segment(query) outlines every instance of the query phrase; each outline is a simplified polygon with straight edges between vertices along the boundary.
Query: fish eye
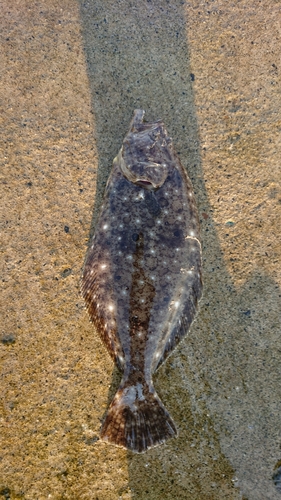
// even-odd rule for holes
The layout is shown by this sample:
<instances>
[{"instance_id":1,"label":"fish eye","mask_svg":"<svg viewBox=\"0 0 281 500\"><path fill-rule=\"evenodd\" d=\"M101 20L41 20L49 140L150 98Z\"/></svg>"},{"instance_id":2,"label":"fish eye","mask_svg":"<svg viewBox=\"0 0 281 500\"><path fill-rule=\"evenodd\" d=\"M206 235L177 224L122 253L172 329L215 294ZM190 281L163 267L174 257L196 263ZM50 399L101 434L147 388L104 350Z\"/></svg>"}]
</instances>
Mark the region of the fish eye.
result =
<instances>
[{"instance_id":1,"label":"fish eye","mask_svg":"<svg viewBox=\"0 0 281 500\"><path fill-rule=\"evenodd\" d=\"M136 183L137 185L145 188L145 189L149 189L150 190L154 189L154 187L152 183L150 181L142 179L140 179L136 181Z\"/></svg>"}]
</instances>

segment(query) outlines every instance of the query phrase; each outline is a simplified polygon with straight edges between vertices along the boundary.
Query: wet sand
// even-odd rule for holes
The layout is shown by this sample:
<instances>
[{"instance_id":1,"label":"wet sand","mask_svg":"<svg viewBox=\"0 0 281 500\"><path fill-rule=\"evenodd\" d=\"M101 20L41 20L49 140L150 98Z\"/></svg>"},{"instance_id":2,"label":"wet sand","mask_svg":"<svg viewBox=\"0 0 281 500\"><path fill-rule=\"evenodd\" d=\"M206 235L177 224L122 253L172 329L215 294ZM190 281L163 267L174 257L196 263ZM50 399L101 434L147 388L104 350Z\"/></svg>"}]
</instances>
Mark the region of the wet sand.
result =
<instances>
[{"instance_id":1,"label":"wet sand","mask_svg":"<svg viewBox=\"0 0 281 500\"><path fill-rule=\"evenodd\" d=\"M2 4L1 161L2 191L1 195L2 277L1 331L0 498L33 500L204 499L278 500L280 495L271 477L280 464L281 361L280 338L281 285L280 268L280 219L281 215L280 158L280 30L281 10L279 1L251 2L139 1L44 1L34 2L6 2ZM121 378L88 319L78 288L89 238L92 234L108 175L135 108L145 108L148 120L162 117L193 183L200 215L204 264L204 294L196 320L186 338L155 376L155 386L178 427L179 437L140 456L99 441L100 423Z\"/></svg>"}]
</instances>

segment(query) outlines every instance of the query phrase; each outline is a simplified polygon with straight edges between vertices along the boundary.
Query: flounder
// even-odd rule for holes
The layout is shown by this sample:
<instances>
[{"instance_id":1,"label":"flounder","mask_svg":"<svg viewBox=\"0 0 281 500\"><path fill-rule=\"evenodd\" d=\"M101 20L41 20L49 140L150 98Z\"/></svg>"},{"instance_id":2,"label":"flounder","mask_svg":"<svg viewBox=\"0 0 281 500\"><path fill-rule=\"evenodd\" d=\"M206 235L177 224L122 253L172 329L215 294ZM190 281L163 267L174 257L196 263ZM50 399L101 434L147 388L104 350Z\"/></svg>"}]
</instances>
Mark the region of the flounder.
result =
<instances>
[{"instance_id":1,"label":"flounder","mask_svg":"<svg viewBox=\"0 0 281 500\"><path fill-rule=\"evenodd\" d=\"M106 188L100 215L84 266L82 281L82 292L90 317L109 352L123 375L120 386L108 410L101 431L101 439L136 452L143 452L177 434L175 424L157 394L153 386L152 375L187 332L195 316L197 305L202 293L202 264L198 217L192 185L174 150L172 143L162 122L143 122L144 110L136 110L120 151L113 162L113 166Z\"/></svg>"}]
</instances>

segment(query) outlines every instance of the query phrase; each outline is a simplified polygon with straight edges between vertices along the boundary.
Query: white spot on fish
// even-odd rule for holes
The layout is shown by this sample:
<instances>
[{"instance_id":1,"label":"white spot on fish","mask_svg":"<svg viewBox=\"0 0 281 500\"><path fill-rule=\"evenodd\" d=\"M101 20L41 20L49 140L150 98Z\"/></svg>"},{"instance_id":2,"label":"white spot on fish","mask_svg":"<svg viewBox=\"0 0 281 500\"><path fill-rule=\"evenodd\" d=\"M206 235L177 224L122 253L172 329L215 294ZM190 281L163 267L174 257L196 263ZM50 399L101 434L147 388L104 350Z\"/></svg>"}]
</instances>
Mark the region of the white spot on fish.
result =
<instances>
[{"instance_id":1,"label":"white spot on fish","mask_svg":"<svg viewBox=\"0 0 281 500\"><path fill-rule=\"evenodd\" d=\"M108 229L108 224L105 224L103 227L104 230Z\"/></svg>"},{"instance_id":2,"label":"white spot on fish","mask_svg":"<svg viewBox=\"0 0 281 500\"><path fill-rule=\"evenodd\" d=\"M136 386L137 391L137 395L138 399L142 401L143 400L145 400L145 396L144 398L142 391L143 387L141 383L138 383Z\"/></svg>"}]
</instances>

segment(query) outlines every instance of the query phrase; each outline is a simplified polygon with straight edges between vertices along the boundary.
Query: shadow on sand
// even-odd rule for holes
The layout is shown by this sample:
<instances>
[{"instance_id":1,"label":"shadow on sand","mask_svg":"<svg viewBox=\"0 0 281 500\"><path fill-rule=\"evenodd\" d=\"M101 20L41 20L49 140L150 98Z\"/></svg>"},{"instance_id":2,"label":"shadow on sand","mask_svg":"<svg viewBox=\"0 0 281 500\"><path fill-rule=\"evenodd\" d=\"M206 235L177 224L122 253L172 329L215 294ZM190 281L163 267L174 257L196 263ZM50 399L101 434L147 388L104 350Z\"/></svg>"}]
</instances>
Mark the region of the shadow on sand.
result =
<instances>
[{"instance_id":1,"label":"shadow on sand","mask_svg":"<svg viewBox=\"0 0 281 500\"><path fill-rule=\"evenodd\" d=\"M246 463L253 450L246 434L242 437L244 420L251 422L249 407L257 408L260 401L255 392L254 378L266 389L265 379L269 369L277 375L279 362L265 349L264 369L261 355L254 343L263 341L262 329L255 311L261 308L258 298L262 292L264 299L263 308L266 315L267 299L273 292L279 302L277 286L268 277L257 274L242 290L237 291L226 268L214 225L203 178L200 144L194 101L193 82L195 77L190 70L186 15L183 1L135 2L123 0L108 4L102 0L94 2L81 2L80 8L87 66L90 84L99 160L96 197L91 230L92 235L99 211L104 189L112 164L128 128L134 108L144 108L148 120L162 118L173 140L178 154L192 181L197 199L202 232L205 288L199 314L188 336L155 376L155 387L179 428L179 437L142 455L128 454L129 490L133 498L156 499L194 499L242 498L235 484L233 466ZM121 378L115 368L112 377L112 384L109 396L110 402ZM229 450L232 442L235 450L230 452L232 466L222 450L222 443L225 450ZM260 410L261 426L269 411L266 405ZM254 469L249 468L249 481L253 480ZM118 492L121 499L126 494L126 490ZM261 437L256 447L263 446ZM256 354L258 359L248 359Z\"/></svg>"}]
</instances>

